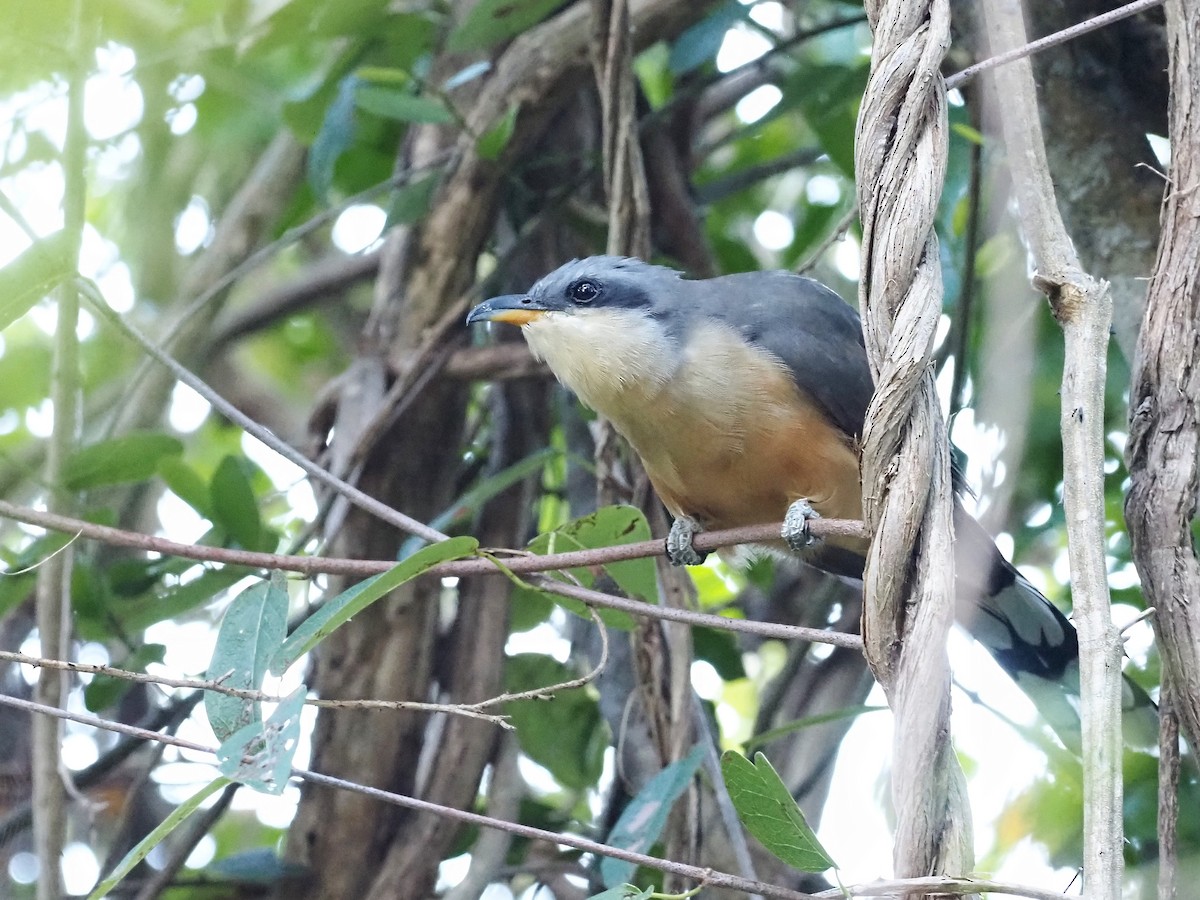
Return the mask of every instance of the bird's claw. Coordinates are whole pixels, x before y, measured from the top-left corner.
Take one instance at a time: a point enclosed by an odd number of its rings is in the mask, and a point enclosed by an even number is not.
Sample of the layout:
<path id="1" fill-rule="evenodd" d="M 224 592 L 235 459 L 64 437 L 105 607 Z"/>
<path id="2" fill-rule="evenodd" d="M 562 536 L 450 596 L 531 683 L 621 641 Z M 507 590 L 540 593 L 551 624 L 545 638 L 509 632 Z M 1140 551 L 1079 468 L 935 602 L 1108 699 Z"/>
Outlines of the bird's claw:
<path id="1" fill-rule="evenodd" d="M 686 516 L 674 519 L 665 542 L 667 557 L 673 566 L 692 566 L 702 564 L 708 555 L 696 550 L 693 544 L 694 535 L 704 530 L 696 520 Z"/>
<path id="2" fill-rule="evenodd" d="M 786 512 L 781 532 L 781 537 L 792 551 L 799 552 L 805 549 L 817 540 L 811 533 L 809 527 L 810 520 L 821 517 L 805 499 L 799 499 L 792 503 Z"/>

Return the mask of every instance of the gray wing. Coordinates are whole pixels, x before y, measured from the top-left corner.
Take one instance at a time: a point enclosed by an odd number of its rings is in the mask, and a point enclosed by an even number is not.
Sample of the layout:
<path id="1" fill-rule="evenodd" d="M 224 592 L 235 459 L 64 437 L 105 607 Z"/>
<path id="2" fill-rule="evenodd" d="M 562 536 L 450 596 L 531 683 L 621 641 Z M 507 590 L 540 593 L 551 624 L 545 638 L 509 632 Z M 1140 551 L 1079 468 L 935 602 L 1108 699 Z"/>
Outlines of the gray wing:
<path id="1" fill-rule="evenodd" d="M 840 430 L 853 437 L 861 436 L 865 415 L 873 389 L 858 313 L 837 294 L 815 280 L 783 272 L 760 272 L 730 275 L 689 284 L 704 286 L 702 304 L 704 314 L 717 317 L 739 330 L 746 339 L 773 353 L 785 363 L 799 387 L 808 395 Z"/>

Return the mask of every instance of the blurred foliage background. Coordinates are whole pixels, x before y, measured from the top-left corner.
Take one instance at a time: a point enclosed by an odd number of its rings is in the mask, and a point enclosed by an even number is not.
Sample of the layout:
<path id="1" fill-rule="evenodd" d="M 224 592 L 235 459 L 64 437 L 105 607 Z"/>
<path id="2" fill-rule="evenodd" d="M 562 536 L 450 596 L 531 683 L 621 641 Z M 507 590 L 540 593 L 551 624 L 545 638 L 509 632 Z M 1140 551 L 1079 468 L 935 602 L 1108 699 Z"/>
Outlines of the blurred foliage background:
<path id="1" fill-rule="evenodd" d="M 84 309 L 79 327 L 79 441 L 57 485 L 43 476 L 53 417 L 54 267 L 44 264 L 81 175 L 85 220 L 76 267 L 114 310 L 254 419 L 396 508 L 489 545 L 518 547 L 596 508 L 591 419 L 509 335 L 470 334 L 458 324 L 468 302 L 525 286 L 566 259 L 604 249 L 598 103 L 591 73 L 587 2 L 484 0 L 475 3 L 287 0 L 46 0 L 5 4 L 0 63 L 0 308 L 22 311 L 0 335 L 0 497 L 34 507 L 58 490 L 86 519 L 212 546 L 390 559 L 411 552 L 403 536 L 343 507 L 165 373 L 114 326 Z M 848 652 L 646 625 L 613 632 L 609 665 L 594 684 L 542 704 L 511 705 L 517 732 L 416 713 L 327 711 L 306 718 L 304 758 L 318 771 L 601 841 L 650 777 L 711 728 L 717 746 L 764 748 L 850 881 L 887 874 L 887 721 L 860 659 Z M 700 275 L 780 267 L 810 272 L 854 302 L 858 265 L 853 176 L 853 127 L 869 64 L 869 33 L 861 4 L 831 0 L 690 3 L 661 0 L 634 5 L 640 136 L 652 193 L 655 258 Z M 984 87 L 973 82 L 952 95 L 950 165 L 939 220 L 946 294 L 938 379 L 981 518 L 1032 581 L 1069 609 L 1058 431 L 1061 338 L 1047 310 L 1031 291 Z M 231 787 L 192 834 L 176 833 L 125 884 L 136 896 L 587 896 L 601 888 L 595 859 L 309 788 L 270 798 Z M 1067 220 L 1092 272 L 1115 282 L 1118 314 L 1110 366 L 1108 491 L 1111 583 L 1121 623 L 1143 609 L 1121 517 L 1129 350 L 1155 242 L 1161 183 L 1138 162 L 1161 169 L 1166 127 L 1161 15 L 1151 12 L 1039 57 L 1051 154 Z M 511 596 L 507 581 L 414 584 L 362 615 L 314 654 L 307 683 L 320 696 L 466 701 L 573 677 L 598 659 L 594 627 L 540 597 Z M 957 736 L 975 807 L 980 872 L 1065 890 L 1079 856 L 1080 771 L 997 668 L 965 639 L 955 642 Z M 204 674 L 228 597 L 257 573 L 79 542 L 73 546 L 71 658 L 175 676 Z M 212 773 L 205 757 L 169 748 L 130 748 L 114 735 L 68 724 L 60 749 L 80 793 L 70 799 L 65 889 L 80 894 Z M 762 560 L 743 572 L 716 561 L 692 573 L 701 610 L 853 631 L 859 602 L 853 590 L 806 570 Z M 0 707 L 0 896 L 33 896 L 38 874 L 30 836 L 30 716 Z M 71 680 L 71 707 L 212 742 L 194 693 L 83 676 Z M 68 538 L 0 520 L 0 648 L 38 653 L 33 568 Z M 1152 757 L 1129 758 L 1126 808 L 1130 891 L 1153 897 L 1157 774 Z M 654 852 L 730 870 L 739 868 L 703 785 L 668 823 Z M 948 74 L 987 54 L 970 3 L 959 3 Z M 604 496 L 644 506 L 657 535 L 666 521 L 634 469 L 618 467 Z M 1153 692 L 1159 661 L 1144 622 L 1128 632 L 1129 673 Z M 1079 0 L 1029 10 L 1039 35 L 1108 7 Z M 70 83 L 81 84 L 86 154 L 73 176 L 66 145 Z M 752 847 L 759 877 L 798 888 L 820 884 Z M 289 582 L 294 615 L 341 588 L 336 578 Z M 28 698 L 34 673 L 9 662 L 0 666 L 3 692 Z M 1188 848 L 1200 841 L 1200 815 L 1185 806 L 1181 829 Z"/>

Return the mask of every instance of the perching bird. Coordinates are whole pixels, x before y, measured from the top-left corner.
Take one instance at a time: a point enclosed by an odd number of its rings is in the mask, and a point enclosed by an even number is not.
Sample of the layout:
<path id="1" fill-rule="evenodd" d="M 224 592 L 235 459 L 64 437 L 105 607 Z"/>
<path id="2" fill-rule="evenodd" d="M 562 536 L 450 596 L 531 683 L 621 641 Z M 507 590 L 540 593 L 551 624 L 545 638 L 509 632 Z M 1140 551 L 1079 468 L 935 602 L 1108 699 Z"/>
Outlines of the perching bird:
<path id="1" fill-rule="evenodd" d="M 530 348 L 586 404 L 610 420 L 638 454 L 658 495 L 675 519 L 667 545 L 675 564 L 700 562 L 690 543 L 694 531 L 785 521 L 783 539 L 808 562 L 842 577 L 862 578 L 866 542 L 843 538 L 809 542 L 805 521 L 813 515 L 859 520 L 862 510 L 858 442 L 873 387 L 858 314 L 834 292 L 816 281 L 784 272 L 747 273 L 692 281 L 673 270 L 629 258 L 598 256 L 569 262 L 536 283 L 526 294 L 495 297 L 472 309 L 466 322 L 494 321 L 520 325 Z M 1071 745 L 1078 731 L 1078 644 L 1075 629 L 1001 554 L 983 528 L 955 502 L 957 618 L 1028 693 L 1052 727 Z"/>

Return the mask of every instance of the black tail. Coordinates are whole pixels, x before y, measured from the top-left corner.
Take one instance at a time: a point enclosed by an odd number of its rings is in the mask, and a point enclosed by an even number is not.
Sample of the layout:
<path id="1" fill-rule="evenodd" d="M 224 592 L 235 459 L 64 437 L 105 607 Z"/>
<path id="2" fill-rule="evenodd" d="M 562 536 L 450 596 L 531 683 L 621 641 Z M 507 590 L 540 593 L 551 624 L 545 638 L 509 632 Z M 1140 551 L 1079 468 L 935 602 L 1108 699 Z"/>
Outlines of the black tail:
<path id="1" fill-rule="evenodd" d="M 974 639 L 982 644 L 1027 695 L 1066 746 L 1078 753 L 1081 743 L 1078 633 L 1068 619 L 1005 559 L 981 525 L 955 501 L 955 559 L 958 620 Z M 1140 749 L 1154 744 L 1157 739 L 1157 710 L 1147 693 L 1127 678 L 1124 682 L 1125 745 Z"/>

